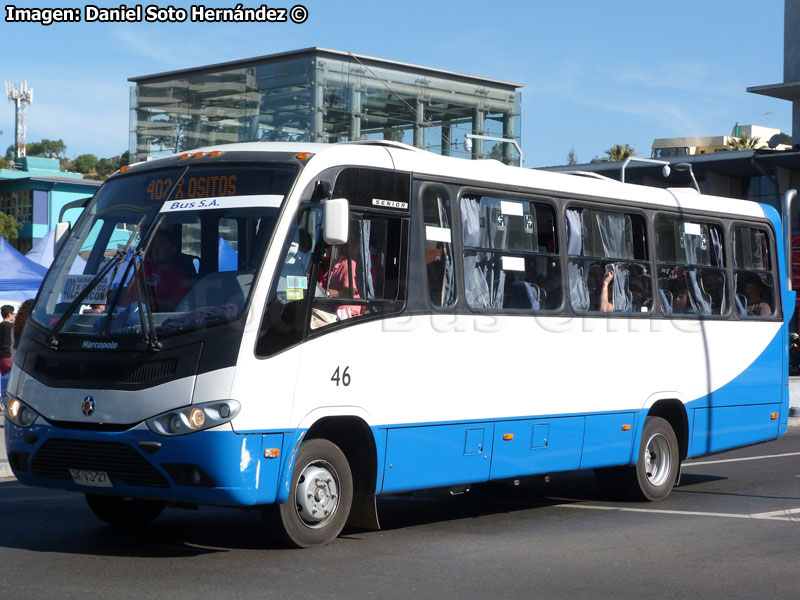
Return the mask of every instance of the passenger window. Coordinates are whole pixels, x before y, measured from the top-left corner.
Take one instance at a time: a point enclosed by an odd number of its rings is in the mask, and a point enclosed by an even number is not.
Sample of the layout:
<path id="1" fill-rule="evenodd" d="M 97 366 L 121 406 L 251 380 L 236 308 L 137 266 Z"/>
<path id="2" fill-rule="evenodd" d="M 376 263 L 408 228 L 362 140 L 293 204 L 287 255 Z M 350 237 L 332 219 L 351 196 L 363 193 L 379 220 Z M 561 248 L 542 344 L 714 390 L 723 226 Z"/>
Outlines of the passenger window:
<path id="1" fill-rule="evenodd" d="M 648 260 L 646 220 L 641 215 L 616 211 L 584 208 L 569 208 L 566 212 L 570 302 L 574 310 L 581 312 L 647 313 L 653 311 L 652 280 Z"/>
<path id="2" fill-rule="evenodd" d="M 402 308 L 401 280 L 402 250 L 404 243 L 404 219 L 351 213 L 349 239 L 345 245 L 324 245 L 320 258 L 310 323 L 311 330 L 322 328 L 327 325 L 361 316 L 392 313 Z"/>
<path id="3" fill-rule="evenodd" d="M 722 230 L 720 226 L 695 219 L 660 215 L 655 218 L 656 254 L 658 270 L 658 282 L 659 304 L 663 313 L 673 315 L 722 315 L 728 313 L 727 278 L 725 268 Z"/>
<path id="4" fill-rule="evenodd" d="M 463 259 L 465 294 L 469 306 L 476 309 L 535 310 L 551 310 L 561 307 L 561 278 L 554 210 L 549 204 L 518 199 L 475 195 L 464 195 L 460 201 L 464 255 Z"/>
<path id="5" fill-rule="evenodd" d="M 774 316 L 776 309 L 776 297 L 771 258 L 768 231 L 755 227 L 737 226 L 732 228 L 734 273 L 735 303 L 736 310 L 740 317 L 749 318 Z"/>
<path id="6" fill-rule="evenodd" d="M 438 307 L 451 306 L 455 300 L 455 282 L 451 222 L 451 214 L 450 197 L 448 191 L 440 186 L 427 186 L 422 193 L 422 205 L 425 229 L 426 272 L 429 297 L 432 304 Z"/>

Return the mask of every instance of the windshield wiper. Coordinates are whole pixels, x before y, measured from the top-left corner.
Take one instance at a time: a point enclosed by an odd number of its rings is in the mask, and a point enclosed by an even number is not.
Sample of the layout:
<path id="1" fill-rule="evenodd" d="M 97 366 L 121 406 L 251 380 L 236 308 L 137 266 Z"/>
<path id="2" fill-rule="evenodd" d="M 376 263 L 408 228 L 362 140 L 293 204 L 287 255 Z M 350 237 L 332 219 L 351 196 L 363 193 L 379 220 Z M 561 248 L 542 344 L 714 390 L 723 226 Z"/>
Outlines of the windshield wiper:
<path id="1" fill-rule="evenodd" d="M 134 286 L 139 310 L 140 322 L 144 339 L 152 351 L 156 352 L 162 349 L 163 345 L 158 340 L 145 286 L 144 270 L 139 262 L 144 260 L 141 252 L 136 252 L 133 257 L 134 279 Z M 142 297 L 144 289 L 144 300 Z M 146 316 L 142 313 L 146 312 Z"/>
<path id="2" fill-rule="evenodd" d="M 97 285 L 109 272 L 113 268 L 119 265 L 139 232 L 142 224 L 147 216 L 145 214 L 136 226 L 124 248 L 120 250 L 118 249 L 115 255 L 100 270 L 68 306 L 62 315 L 56 323 L 51 329 L 46 340 L 46 344 L 50 346 L 53 350 L 57 350 L 59 343 L 58 336 L 68 320 L 81 305 L 86 298 L 94 289 Z M 116 275 L 116 270 L 110 281 L 109 286 Z"/>

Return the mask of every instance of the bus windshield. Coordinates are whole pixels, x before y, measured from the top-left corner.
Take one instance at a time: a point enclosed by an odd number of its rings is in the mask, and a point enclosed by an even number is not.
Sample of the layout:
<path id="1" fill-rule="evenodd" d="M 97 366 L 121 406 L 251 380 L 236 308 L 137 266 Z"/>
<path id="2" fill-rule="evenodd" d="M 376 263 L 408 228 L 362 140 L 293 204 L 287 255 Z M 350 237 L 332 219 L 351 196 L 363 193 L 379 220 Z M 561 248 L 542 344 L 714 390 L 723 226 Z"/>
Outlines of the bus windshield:
<path id="1" fill-rule="evenodd" d="M 194 166 L 137 173 L 110 180 L 100 191 L 76 225 L 44 281 L 32 319 L 53 332 L 94 336 L 117 335 L 166 335 L 232 319 L 242 312 L 276 223 L 280 207 L 298 172 L 292 164 Z"/>

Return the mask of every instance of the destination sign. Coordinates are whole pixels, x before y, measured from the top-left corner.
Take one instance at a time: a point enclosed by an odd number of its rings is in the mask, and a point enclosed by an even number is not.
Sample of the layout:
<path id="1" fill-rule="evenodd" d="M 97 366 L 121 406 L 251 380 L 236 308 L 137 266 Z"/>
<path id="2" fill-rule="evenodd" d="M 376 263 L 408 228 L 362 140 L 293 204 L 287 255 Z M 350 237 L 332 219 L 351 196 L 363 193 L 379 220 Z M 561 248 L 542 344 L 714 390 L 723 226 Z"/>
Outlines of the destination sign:
<path id="1" fill-rule="evenodd" d="M 148 201 L 163 201 L 174 187 L 174 191 L 169 199 L 178 200 L 189 200 L 233 196 L 237 195 L 238 174 L 229 174 L 227 175 L 207 175 L 185 177 L 179 180 L 176 185 L 174 179 L 167 177 L 151 179 L 148 183 L 145 190 Z"/>

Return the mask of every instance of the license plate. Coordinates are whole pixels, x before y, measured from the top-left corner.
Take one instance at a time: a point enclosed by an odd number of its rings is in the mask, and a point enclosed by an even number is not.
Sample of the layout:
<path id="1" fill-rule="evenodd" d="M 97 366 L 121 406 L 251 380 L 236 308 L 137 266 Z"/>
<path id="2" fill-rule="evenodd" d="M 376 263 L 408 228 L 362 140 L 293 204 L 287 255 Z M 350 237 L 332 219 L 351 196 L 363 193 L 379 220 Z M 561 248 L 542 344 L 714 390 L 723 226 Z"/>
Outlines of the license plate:
<path id="1" fill-rule="evenodd" d="M 92 487 L 113 487 L 113 484 L 106 472 L 98 471 L 92 471 L 73 469 L 69 469 L 69 471 L 73 481 L 77 484 Z"/>

